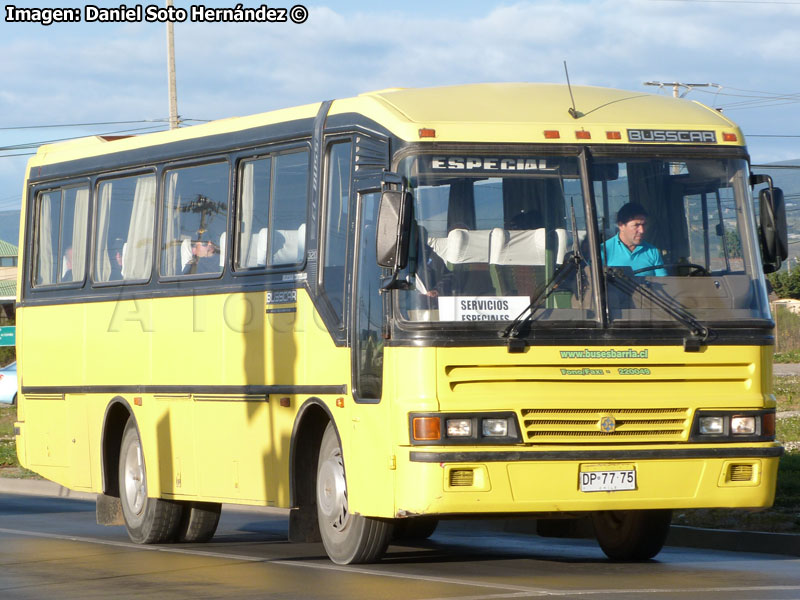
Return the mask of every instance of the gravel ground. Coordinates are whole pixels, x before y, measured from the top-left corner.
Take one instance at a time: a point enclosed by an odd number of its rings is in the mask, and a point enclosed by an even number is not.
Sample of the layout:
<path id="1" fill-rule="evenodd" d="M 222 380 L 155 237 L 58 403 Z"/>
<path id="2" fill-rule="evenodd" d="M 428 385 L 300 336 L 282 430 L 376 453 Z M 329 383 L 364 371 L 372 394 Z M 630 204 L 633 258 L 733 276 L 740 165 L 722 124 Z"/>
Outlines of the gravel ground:
<path id="1" fill-rule="evenodd" d="M 800 375 L 800 363 L 788 363 L 784 364 L 774 364 L 773 369 L 774 375 L 779 376 L 793 376 Z"/>

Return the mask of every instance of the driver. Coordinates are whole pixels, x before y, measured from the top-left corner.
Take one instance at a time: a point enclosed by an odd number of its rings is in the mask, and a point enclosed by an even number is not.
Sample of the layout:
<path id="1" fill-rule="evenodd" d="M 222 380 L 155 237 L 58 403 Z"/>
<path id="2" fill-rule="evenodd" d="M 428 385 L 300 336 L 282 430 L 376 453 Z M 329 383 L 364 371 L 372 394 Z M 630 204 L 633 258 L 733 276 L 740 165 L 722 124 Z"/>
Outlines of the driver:
<path id="1" fill-rule="evenodd" d="M 643 240 L 646 228 L 648 213 L 642 205 L 634 202 L 630 202 L 621 207 L 617 215 L 617 223 L 618 231 L 616 235 L 605 242 L 603 248 L 608 266 L 629 267 L 638 275 L 645 275 L 666 276 L 667 272 L 663 267 L 663 261 L 660 251 L 654 246 Z"/>

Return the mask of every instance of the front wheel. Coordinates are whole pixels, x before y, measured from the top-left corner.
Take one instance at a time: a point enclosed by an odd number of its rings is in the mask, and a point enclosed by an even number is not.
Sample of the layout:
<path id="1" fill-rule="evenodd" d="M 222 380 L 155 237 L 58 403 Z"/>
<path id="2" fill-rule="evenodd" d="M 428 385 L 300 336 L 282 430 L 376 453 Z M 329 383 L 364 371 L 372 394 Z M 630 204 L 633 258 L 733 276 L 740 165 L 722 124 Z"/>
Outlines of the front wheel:
<path id="1" fill-rule="evenodd" d="M 119 475 L 119 485 L 122 510 L 129 537 L 135 543 L 148 544 L 169 542 L 175 540 L 181 521 L 183 506 L 178 502 L 148 497 L 146 471 L 141 442 L 134 418 L 130 417 L 125 427 L 120 448 Z"/>
<path id="2" fill-rule="evenodd" d="M 596 538 L 603 551 L 610 559 L 620 561 L 643 561 L 654 557 L 660 552 L 668 535 L 672 514 L 672 510 L 640 510 L 638 511 L 601 511 L 592 514 Z"/>
<path id="3" fill-rule="evenodd" d="M 352 514 L 349 510 L 347 488 L 342 451 L 335 428 L 330 422 L 324 433 L 320 449 L 316 485 L 318 523 L 325 550 L 332 561 L 338 564 L 348 564 L 373 562 L 380 559 L 385 551 L 393 530 L 392 521 L 373 518 Z"/>

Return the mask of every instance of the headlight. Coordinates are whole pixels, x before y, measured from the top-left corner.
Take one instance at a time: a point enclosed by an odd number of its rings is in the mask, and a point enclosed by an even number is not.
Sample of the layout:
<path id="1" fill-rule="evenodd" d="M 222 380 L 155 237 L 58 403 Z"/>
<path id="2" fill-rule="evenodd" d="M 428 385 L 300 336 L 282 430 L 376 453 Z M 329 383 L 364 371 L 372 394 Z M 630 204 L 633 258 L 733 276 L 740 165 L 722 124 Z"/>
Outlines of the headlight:
<path id="1" fill-rule="evenodd" d="M 724 432 L 724 418 L 720 416 L 714 416 L 712 417 L 700 417 L 699 422 L 699 432 L 704 435 L 722 435 Z"/>
<path id="2" fill-rule="evenodd" d="M 510 411 L 487 411 L 471 413 L 409 413 L 409 440 L 412 445 L 486 445 L 519 444 L 523 442 L 516 414 Z"/>
<path id="3" fill-rule="evenodd" d="M 775 437 L 775 409 L 763 409 L 748 411 L 702 410 L 697 411 L 689 442 L 735 442 L 750 441 L 754 442 L 773 441 Z"/>
<path id="4" fill-rule="evenodd" d="M 756 416 L 733 416 L 731 419 L 731 433 L 734 435 L 754 435 L 756 432 Z"/>
<path id="5" fill-rule="evenodd" d="M 459 418 L 457 419 L 446 419 L 446 431 L 447 437 L 472 437 L 472 419 Z"/>
<path id="6" fill-rule="evenodd" d="M 490 418 L 488 419 L 483 419 L 482 424 L 482 435 L 488 437 L 508 437 L 508 419 L 502 419 Z"/>

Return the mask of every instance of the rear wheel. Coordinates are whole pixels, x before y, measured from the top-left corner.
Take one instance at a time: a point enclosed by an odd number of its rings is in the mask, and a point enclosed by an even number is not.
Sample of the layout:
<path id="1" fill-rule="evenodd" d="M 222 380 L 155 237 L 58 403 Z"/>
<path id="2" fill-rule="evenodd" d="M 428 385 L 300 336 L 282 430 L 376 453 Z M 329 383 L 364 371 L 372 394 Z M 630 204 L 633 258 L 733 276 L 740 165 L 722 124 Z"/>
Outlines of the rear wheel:
<path id="1" fill-rule="evenodd" d="M 136 543 L 145 544 L 171 542 L 175 539 L 180 525 L 183 508 L 178 502 L 148 497 L 146 471 L 141 442 L 135 421 L 131 416 L 125 427 L 120 448 L 119 479 L 120 497 L 123 515 L 130 539 Z"/>
<path id="2" fill-rule="evenodd" d="M 352 514 L 349 510 L 347 488 L 341 447 L 333 424 L 329 423 L 324 433 L 320 449 L 316 486 L 318 523 L 323 543 L 330 559 L 337 564 L 348 564 L 373 562 L 381 558 L 387 546 L 393 529 L 391 521 L 378 519 Z"/>
<path id="3" fill-rule="evenodd" d="M 668 535 L 672 514 L 671 510 L 642 510 L 638 511 L 602 511 L 593 513 L 593 522 L 597 541 L 606 555 L 613 560 L 624 561 L 643 561 L 654 557 L 660 552 Z"/>
<path id="4" fill-rule="evenodd" d="M 183 517 L 177 535 L 177 541 L 191 543 L 207 542 L 212 538 L 217 528 L 219 522 L 221 511 L 221 504 L 216 503 L 192 502 L 188 502 L 184 504 Z"/>

